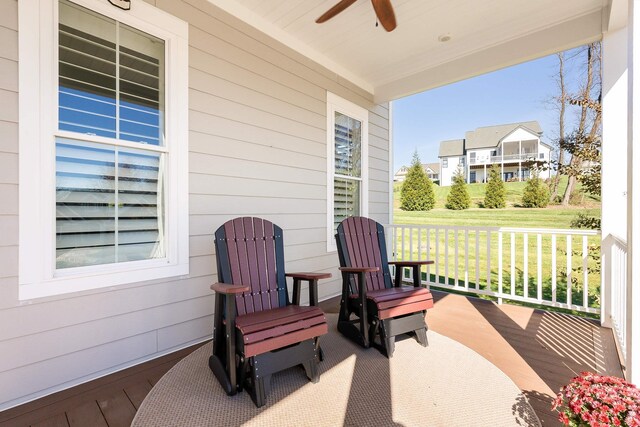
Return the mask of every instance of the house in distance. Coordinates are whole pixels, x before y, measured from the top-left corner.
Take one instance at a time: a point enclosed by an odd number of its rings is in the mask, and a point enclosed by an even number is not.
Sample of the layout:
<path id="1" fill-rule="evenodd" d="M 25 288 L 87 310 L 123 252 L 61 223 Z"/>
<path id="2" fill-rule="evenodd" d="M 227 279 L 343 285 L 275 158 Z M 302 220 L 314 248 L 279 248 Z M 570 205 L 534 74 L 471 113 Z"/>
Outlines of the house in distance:
<path id="1" fill-rule="evenodd" d="M 434 183 L 439 184 L 440 164 L 438 161 L 433 163 L 423 163 L 422 166 L 426 174 Z M 409 166 L 402 166 L 394 175 L 394 182 L 402 182 L 405 180 L 409 170 Z"/>
<path id="2" fill-rule="evenodd" d="M 465 138 L 452 140 L 442 141 L 439 148 L 440 172 L 440 184 L 444 186 L 451 185 L 453 177 L 459 167 L 463 172 L 468 183 L 476 183 L 485 182 L 490 168 L 496 163 L 500 168 L 503 181 L 519 181 L 528 179 L 533 166 L 541 164 L 549 160 L 552 147 L 541 141 L 542 129 L 537 121 L 524 122 L 483 127 L 465 133 Z M 539 176 L 544 179 L 548 178 L 551 173 L 547 170 L 541 170 Z"/>

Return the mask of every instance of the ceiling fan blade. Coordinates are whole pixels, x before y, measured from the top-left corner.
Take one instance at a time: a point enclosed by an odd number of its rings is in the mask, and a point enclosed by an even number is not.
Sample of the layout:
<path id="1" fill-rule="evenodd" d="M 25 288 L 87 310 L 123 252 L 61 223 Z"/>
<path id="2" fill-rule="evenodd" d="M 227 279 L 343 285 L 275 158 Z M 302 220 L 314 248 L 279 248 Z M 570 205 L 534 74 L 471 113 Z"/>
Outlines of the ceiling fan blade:
<path id="1" fill-rule="evenodd" d="M 318 23 L 322 23 L 332 18 L 353 4 L 357 0 L 342 0 L 336 4 L 321 16 L 314 22 Z"/>
<path id="2" fill-rule="evenodd" d="M 371 0 L 376 14 L 380 23 L 384 27 L 387 32 L 393 31 L 397 27 L 394 11 L 390 0 Z"/>

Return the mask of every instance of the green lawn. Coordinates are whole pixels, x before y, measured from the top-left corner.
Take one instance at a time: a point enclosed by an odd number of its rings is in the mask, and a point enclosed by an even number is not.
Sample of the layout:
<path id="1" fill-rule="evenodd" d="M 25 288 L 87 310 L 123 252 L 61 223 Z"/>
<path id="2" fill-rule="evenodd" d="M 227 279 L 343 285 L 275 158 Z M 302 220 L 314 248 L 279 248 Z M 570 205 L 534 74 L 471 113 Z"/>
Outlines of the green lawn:
<path id="1" fill-rule="evenodd" d="M 440 208 L 429 211 L 407 212 L 394 208 L 394 224 L 427 224 L 434 225 L 516 227 L 539 228 L 555 228 L 568 229 L 572 220 L 580 213 L 586 213 L 593 216 L 600 216 L 600 209 L 575 207 L 563 208 L 554 206 L 544 209 L 513 208 L 503 209 L 494 209 L 472 208 L 461 211 L 456 211 Z"/>
<path id="2" fill-rule="evenodd" d="M 502 233 L 502 285 L 499 284 L 499 253 L 498 233 L 472 230 L 467 231 L 439 230 L 432 228 L 427 239 L 427 231 L 404 230 L 405 251 L 401 250 L 402 236 L 398 234 L 394 251 L 401 258 L 426 259 L 437 260 L 437 266 L 430 267 L 428 272 L 431 281 L 474 289 L 511 292 L 518 296 L 537 297 L 537 270 L 541 270 L 542 293 L 543 299 L 551 301 L 554 293 L 558 302 L 567 302 L 567 240 L 570 240 L 571 248 L 570 274 L 571 279 L 571 303 L 581 305 L 584 297 L 583 271 L 583 237 L 558 235 L 554 252 L 551 235 L 545 234 L 540 235 L 541 250 L 538 258 L 538 233 L 528 233 L 525 241 L 524 233 L 516 233 L 513 240 L 514 258 L 511 263 L 511 233 Z M 540 228 L 569 229 L 571 221 L 581 212 L 594 216 L 600 216 L 598 201 L 590 200 L 587 207 L 581 206 L 562 207 L 554 205 L 544 209 L 529 209 L 513 207 L 519 203 L 525 183 L 506 183 L 509 208 L 494 210 L 475 207 L 467 210 L 455 211 L 439 208 L 425 212 L 406 212 L 399 209 L 399 191 L 395 191 L 394 224 L 441 226 Z M 587 256 L 588 278 L 587 294 L 590 307 L 596 308 L 600 305 L 599 292 L 600 275 L 597 271 L 596 260 L 599 255 L 599 236 L 589 236 L 586 241 L 588 248 L 595 256 Z M 484 184 L 469 185 L 470 195 L 476 202 L 484 199 Z M 436 187 L 437 206 L 443 206 L 449 187 Z M 555 251 L 556 262 L 555 291 L 553 287 L 552 255 Z M 464 256 L 468 241 L 469 250 L 468 257 Z M 479 249 L 476 256 L 476 244 Z"/>

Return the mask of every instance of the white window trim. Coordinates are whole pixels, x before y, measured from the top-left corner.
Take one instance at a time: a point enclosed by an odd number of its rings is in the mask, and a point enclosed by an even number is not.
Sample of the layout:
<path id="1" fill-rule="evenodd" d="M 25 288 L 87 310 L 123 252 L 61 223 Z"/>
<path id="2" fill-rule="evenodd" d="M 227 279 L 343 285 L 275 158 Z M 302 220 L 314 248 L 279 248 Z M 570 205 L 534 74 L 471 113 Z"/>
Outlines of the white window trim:
<path id="1" fill-rule="evenodd" d="M 167 258 L 102 265 L 91 268 L 71 269 L 65 273 L 55 271 L 55 150 L 54 135 L 63 133 L 57 130 L 57 104 L 58 0 L 19 0 L 19 236 L 19 299 L 24 300 L 115 286 L 124 284 L 189 274 L 188 209 L 188 26 L 185 22 L 142 1 L 132 0 L 131 10 L 125 12 L 101 0 L 70 0 L 84 7 L 165 40 L 166 76 L 166 149 L 161 148 L 157 151 L 169 151 L 166 188 L 167 210 Z M 100 138 L 85 138 L 81 140 L 92 140 Z"/>
<path id="2" fill-rule="evenodd" d="M 362 124 L 362 139 L 361 160 L 362 172 L 360 180 L 361 184 L 360 193 L 361 216 L 368 216 L 368 189 L 369 185 L 368 154 L 369 126 L 368 110 L 342 98 L 330 92 L 327 92 L 327 252 L 335 252 L 337 249 L 333 227 L 334 221 L 334 206 L 335 148 L 334 134 L 335 130 L 335 111 L 340 112 L 352 118 L 359 120 Z"/>

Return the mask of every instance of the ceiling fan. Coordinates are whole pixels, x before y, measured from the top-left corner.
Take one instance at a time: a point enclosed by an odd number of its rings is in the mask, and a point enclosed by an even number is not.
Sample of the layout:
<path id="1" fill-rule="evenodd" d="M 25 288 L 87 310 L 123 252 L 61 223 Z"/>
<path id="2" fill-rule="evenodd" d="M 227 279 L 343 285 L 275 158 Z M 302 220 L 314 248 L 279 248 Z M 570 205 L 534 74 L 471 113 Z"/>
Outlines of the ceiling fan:
<path id="1" fill-rule="evenodd" d="M 377 17 L 379 21 L 387 32 L 393 31 L 397 27 L 394 11 L 390 0 L 371 0 Z M 332 18 L 356 2 L 356 0 L 341 0 L 316 20 L 315 23 L 322 23 Z"/>

